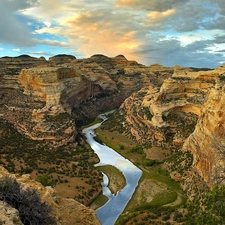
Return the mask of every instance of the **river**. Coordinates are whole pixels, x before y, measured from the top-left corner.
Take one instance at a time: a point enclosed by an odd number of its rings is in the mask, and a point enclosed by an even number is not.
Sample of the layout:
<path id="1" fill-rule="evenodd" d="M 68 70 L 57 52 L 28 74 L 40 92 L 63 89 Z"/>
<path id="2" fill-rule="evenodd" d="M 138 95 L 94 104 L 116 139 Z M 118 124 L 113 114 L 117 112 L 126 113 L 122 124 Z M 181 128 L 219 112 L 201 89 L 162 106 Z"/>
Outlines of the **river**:
<path id="1" fill-rule="evenodd" d="M 127 204 L 131 198 L 138 184 L 138 182 L 143 172 L 138 168 L 131 162 L 127 159 L 122 156 L 112 149 L 105 145 L 99 143 L 94 140 L 95 134 L 94 130 L 99 127 L 103 123 L 99 123 L 84 129 L 82 132 L 85 134 L 88 143 L 94 151 L 99 157 L 100 161 L 96 166 L 105 165 L 111 165 L 115 167 L 122 172 L 126 180 L 126 186 L 114 196 L 107 187 L 108 179 L 106 175 L 103 176 L 103 194 L 107 196 L 109 199 L 103 206 L 96 210 L 96 213 L 102 225 L 113 225 L 116 221 L 125 208 Z M 106 119 L 103 114 L 100 118 Z"/>

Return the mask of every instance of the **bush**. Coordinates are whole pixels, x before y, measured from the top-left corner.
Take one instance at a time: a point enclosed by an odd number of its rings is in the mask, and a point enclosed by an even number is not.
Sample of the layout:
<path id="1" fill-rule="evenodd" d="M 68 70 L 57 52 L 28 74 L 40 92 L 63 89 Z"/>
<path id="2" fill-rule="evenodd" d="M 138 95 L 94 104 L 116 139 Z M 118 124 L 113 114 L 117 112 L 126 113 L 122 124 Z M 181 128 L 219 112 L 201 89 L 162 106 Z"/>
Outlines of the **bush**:
<path id="1" fill-rule="evenodd" d="M 39 196 L 36 192 L 35 190 L 31 190 L 29 189 L 23 190 L 14 178 L 6 177 L 0 181 L 0 200 L 5 202 L 11 206 L 11 207 L 15 208 L 19 211 L 19 215 L 21 220 L 24 225 L 47 225 L 56 224 L 55 220 L 50 214 L 50 207 L 44 203 L 42 203 Z"/>
<path id="2" fill-rule="evenodd" d="M 143 153 L 143 149 L 141 145 L 137 145 L 130 150 L 132 153 L 136 153 L 141 154 Z"/>
<path id="3" fill-rule="evenodd" d="M 55 180 L 51 179 L 51 177 L 47 174 L 42 174 L 37 176 L 36 180 L 42 184 L 44 186 L 50 186 L 54 187 L 56 183 Z"/>

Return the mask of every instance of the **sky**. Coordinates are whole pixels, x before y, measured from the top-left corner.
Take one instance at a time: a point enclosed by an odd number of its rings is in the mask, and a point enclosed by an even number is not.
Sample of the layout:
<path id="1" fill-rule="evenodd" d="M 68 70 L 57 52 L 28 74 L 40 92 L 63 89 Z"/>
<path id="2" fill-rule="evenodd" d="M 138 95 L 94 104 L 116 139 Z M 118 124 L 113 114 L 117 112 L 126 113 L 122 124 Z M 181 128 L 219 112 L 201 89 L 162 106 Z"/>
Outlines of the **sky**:
<path id="1" fill-rule="evenodd" d="M 17 56 L 26 54 L 37 57 L 43 56 L 47 59 L 58 54 L 68 54 L 76 56 L 78 58 L 86 58 L 96 54 L 101 54 L 112 57 L 122 54 L 129 60 L 134 60 L 145 65 L 158 64 L 169 67 L 179 65 L 184 67 L 213 68 L 220 66 L 225 62 L 225 4 L 224 0 L 103 0 L 99 1 L 95 0 L 0 0 L 1 5 L 0 10 L 0 57 L 7 56 Z"/>

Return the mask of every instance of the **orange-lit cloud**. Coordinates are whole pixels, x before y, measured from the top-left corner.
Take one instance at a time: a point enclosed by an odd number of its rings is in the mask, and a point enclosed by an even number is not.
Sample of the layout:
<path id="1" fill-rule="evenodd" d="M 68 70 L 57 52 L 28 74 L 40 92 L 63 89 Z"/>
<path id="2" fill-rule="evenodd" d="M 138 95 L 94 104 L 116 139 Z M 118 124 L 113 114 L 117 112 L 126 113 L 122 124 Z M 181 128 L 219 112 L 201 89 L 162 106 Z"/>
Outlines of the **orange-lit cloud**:
<path id="1" fill-rule="evenodd" d="M 120 54 L 124 55 L 129 59 L 133 59 L 145 64 L 157 63 L 165 65 L 199 65 L 203 66 L 214 63 L 216 65 L 224 59 L 225 62 L 224 46 L 225 25 L 225 7 L 224 0 L 202 0 L 200 1 L 192 0 L 105 0 L 101 1 L 81 0 L 11 0 L 1 0 L 0 15 L 0 45 L 1 53 L 7 49 L 9 44 L 11 49 L 20 49 L 21 54 L 29 54 L 27 47 L 35 47 L 29 52 L 46 52 L 46 57 L 56 53 L 73 54 L 78 57 L 86 57 L 98 53 L 113 56 Z M 208 50 L 213 48 L 214 52 Z"/>
<path id="2" fill-rule="evenodd" d="M 146 21 L 145 26 L 150 27 L 158 27 L 162 26 L 167 19 L 176 13 L 176 10 L 175 9 L 171 9 L 164 12 L 161 12 L 153 11 L 147 14 L 147 18 Z"/>
<path id="3" fill-rule="evenodd" d="M 80 48 L 85 55 L 89 56 L 98 53 L 104 54 L 110 56 L 115 56 L 119 54 L 124 54 L 127 58 L 135 60 L 139 60 L 141 58 L 133 53 L 138 47 L 141 43 L 135 37 L 136 33 L 135 31 L 125 26 L 114 18 L 116 20 L 112 20 L 109 18 L 104 19 L 105 13 L 94 13 L 89 12 L 84 14 L 78 14 L 67 19 L 62 21 L 62 25 L 66 27 L 66 32 L 72 46 Z M 115 17 L 112 14 L 108 17 Z"/>

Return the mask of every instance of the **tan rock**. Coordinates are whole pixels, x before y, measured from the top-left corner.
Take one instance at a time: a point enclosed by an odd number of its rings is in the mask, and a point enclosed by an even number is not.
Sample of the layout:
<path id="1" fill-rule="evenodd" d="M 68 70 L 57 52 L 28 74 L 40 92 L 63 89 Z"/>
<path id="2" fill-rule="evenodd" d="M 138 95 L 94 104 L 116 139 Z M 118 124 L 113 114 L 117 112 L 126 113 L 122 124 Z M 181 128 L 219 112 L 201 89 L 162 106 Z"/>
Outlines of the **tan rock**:
<path id="1" fill-rule="evenodd" d="M 223 89 L 218 90 L 214 88 L 210 90 L 209 94 L 201 110 L 201 113 L 195 130 L 185 142 L 183 150 L 187 151 L 191 151 L 194 157 L 194 165 L 199 173 L 209 185 L 213 185 L 213 183 L 218 182 L 224 182 L 225 157 L 224 151 L 225 143 L 224 139 L 225 135 L 225 118 L 224 114 L 225 106 L 225 87 L 221 88 Z"/>
<path id="2" fill-rule="evenodd" d="M 8 205 L 7 203 L 0 201 L 0 224 L 11 225 L 21 225 L 23 224 L 20 219 L 18 210 L 15 209 Z"/>
<path id="3" fill-rule="evenodd" d="M 7 176 L 14 177 L 23 189 L 33 189 L 37 191 L 40 196 L 41 201 L 44 202 L 51 207 L 52 213 L 56 219 L 57 224 L 60 225 L 101 225 L 95 214 L 94 210 L 86 207 L 80 203 L 72 199 L 69 199 L 56 196 L 53 188 L 49 187 L 44 187 L 39 183 L 31 179 L 29 175 L 18 176 L 18 175 L 11 174 L 6 170 L 0 166 L 0 180 Z M 18 211 L 10 208 L 3 204 L 5 203 L 0 202 L 0 212 L 7 212 L 0 215 L 0 221 L 12 221 L 14 220 L 19 222 L 15 223 L 5 223 L 10 225 L 12 224 L 19 225 L 21 224 L 18 218 Z"/>

